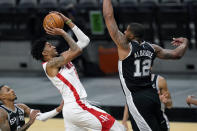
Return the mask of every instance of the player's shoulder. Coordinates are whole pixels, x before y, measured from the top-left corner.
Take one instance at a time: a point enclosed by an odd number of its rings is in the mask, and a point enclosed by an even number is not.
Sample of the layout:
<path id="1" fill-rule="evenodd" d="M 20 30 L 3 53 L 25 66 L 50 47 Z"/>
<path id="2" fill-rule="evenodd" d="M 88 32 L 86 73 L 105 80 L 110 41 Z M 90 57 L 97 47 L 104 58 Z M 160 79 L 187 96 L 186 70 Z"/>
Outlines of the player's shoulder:
<path id="1" fill-rule="evenodd" d="M 160 75 L 158 75 L 158 79 L 162 81 L 166 81 L 165 77 L 164 77 Z"/>
<path id="2" fill-rule="evenodd" d="M 15 105 L 24 110 L 29 107 L 25 104 L 21 103 L 18 103 L 16 104 Z"/>
<path id="3" fill-rule="evenodd" d="M 148 48 L 153 50 L 154 52 L 155 50 L 155 44 L 152 43 L 147 41 L 144 41 L 144 44 L 148 46 Z"/>

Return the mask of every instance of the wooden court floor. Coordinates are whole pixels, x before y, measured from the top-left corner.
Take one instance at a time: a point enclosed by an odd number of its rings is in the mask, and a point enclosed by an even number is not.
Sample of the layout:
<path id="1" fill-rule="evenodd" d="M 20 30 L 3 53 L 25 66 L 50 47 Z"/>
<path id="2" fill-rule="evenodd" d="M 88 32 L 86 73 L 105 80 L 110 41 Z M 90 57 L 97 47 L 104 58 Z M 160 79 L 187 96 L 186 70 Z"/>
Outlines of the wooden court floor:
<path id="1" fill-rule="evenodd" d="M 64 131 L 64 124 L 63 119 L 51 119 L 45 122 L 40 121 L 36 120 L 34 124 L 30 127 L 28 131 Z M 197 131 L 197 122 L 195 123 L 178 122 L 171 122 L 170 125 L 171 128 L 170 131 Z M 131 126 L 129 122 L 128 121 L 129 127 L 129 131 L 133 131 L 131 129 Z M 120 120 L 119 122 L 121 122 Z"/>

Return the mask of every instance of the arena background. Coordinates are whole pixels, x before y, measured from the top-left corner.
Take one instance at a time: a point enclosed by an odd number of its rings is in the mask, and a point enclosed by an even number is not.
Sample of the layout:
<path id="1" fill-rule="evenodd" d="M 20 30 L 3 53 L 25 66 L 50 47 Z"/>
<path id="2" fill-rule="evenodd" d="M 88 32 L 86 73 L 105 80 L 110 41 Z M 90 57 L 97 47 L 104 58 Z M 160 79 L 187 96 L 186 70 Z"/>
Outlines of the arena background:
<path id="1" fill-rule="evenodd" d="M 90 45 L 84 50 L 83 54 L 74 61 L 75 66 L 77 67 L 80 78 L 88 94 L 88 100 L 101 107 L 117 119 L 122 120 L 125 99 L 120 84 L 118 76 L 117 63 L 118 59 L 117 52 L 115 45 L 110 38 L 104 23 L 102 15 L 102 1 L 98 0 L 0 0 L 0 83 L 8 85 L 15 90 L 18 97 L 17 102 L 24 103 L 35 109 L 39 109 L 43 112 L 48 111 L 56 107 L 61 101 L 61 97 L 59 93 L 56 89 L 46 77 L 44 73 L 40 62 L 33 60 L 30 54 L 30 48 L 35 40 L 42 37 L 47 37 L 57 48 L 59 52 L 66 50 L 68 46 L 61 37 L 54 37 L 46 35 L 43 29 L 42 24 L 44 16 L 50 11 L 56 10 L 61 12 L 70 17 L 91 39 Z M 189 48 L 183 58 L 179 60 L 173 61 L 162 60 L 156 59 L 153 68 L 153 72 L 164 76 L 167 80 L 169 90 L 170 90 L 173 102 L 173 109 L 165 110 L 171 122 L 194 122 L 193 124 L 186 126 L 182 123 L 176 123 L 179 127 L 184 125 L 186 128 L 180 128 L 183 130 L 192 131 L 191 127 L 197 129 L 196 125 L 197 117 L 197 111 L 195 106 L 189 107 L 185 101 L 187 95 L 197 95 L 197 14 L 197 0 L 113 0 L 115 16 L 118 26 L 123 32 L 129 22 L 139 22 L 145 25 L 146 31 L 146 35 L 145 40 L 159 45 L 166 48 L 174 48 L 169 44 L 173 37 L 187 37 L 190 42 Z M 72 31 L 65 25 L 64 29 L 74 37 Z M 34 124 L 43 130 L 45 126 L 38 122 Z M 61 122 L 62 131 L 63 129 L 62 114 L 57 116 Z"/>

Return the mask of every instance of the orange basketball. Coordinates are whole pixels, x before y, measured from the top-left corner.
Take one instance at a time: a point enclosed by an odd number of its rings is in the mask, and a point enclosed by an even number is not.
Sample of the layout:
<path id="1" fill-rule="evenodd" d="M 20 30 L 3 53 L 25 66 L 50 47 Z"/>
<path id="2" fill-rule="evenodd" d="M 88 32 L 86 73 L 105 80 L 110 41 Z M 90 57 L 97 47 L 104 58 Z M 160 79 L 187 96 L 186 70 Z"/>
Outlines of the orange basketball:
<path id="1" fill-rule="evenodd" d="M 48 27 L 57 28 L 61 28 L 61 30 L 64 26 L 64 22 L 62 18 L 60 17 L 62 16 L 58 16 L 60 15 L 53 13 L 51 13 L 46 16 L 45 17 L 43 23 L 43 27 L 45 28 L 47 24 Z"/>

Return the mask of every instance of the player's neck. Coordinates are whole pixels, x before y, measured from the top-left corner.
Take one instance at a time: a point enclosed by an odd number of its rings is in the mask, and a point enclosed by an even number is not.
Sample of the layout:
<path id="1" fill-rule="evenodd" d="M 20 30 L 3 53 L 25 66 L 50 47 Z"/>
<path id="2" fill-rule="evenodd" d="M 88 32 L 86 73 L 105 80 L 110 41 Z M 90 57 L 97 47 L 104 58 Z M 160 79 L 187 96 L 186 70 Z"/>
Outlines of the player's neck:
<path id="1" fill-rule="evenodd" d="M 136 38 L 132 41 L 135 41 L 140 44 L 144 41 L 139 39 L 140 38 Z"/>
<path id="2" fill-rule="evenodd" d="M 44 62 L 47 62 L 51 60 L 51 58 L 49 57 L 45 57 L 44 60 Z"/>
<path id="3" fill-rule="evenodd" d="M 15 110 L 14 101 L 6 101 L 2 103 L 4 104 L 3 105 L 9 109 L 13 111 Z"/>
<path id="4" fill-rule="evenodd" d="M 55 57 L 51 56 L 46 56 L 45 58 L 44 56 L 44 61 L 47 62 L 53 59 Z"/>

